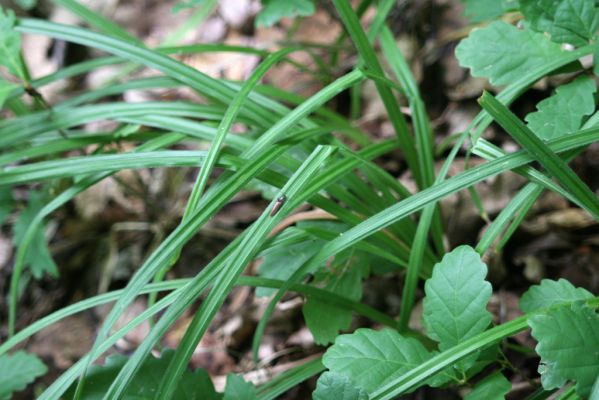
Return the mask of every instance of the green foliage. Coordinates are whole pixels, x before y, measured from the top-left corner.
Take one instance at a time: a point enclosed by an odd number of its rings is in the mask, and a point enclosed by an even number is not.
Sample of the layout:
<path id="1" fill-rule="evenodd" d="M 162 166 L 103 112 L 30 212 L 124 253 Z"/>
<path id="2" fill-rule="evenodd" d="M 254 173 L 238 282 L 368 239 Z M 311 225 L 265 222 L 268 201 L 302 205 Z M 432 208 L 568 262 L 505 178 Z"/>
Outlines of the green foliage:
<path id="1" fill-rule="evenodd" d="M 0 66 L 3 66 L 7 68 L 9 72 L 21 78 L 24 78 L 24 74 L 20 56 L 20 47 L 21 43 L 20 36 L 13 28 L 16 22 L 16 19 L 13 11 L 9 10 L 5 11 L 0 7 Z"/>
<path id="2" fill-rule="evenodd" d="M 528 322 L 532 330 L 532 336 L 539 342 L 535 349 L 541 357 L 539 368 L 544 389 L 550 389 L 562 387 L 568 381 L 576 381 L 576 393 L 582 397 L 587 397 L 590 393 L 596 378 L 599 374 L 599 358 L 596 353 L 599 348 L 599 316 L 596 311 L 583 304 L 574 302 L 571 306 L 559 307 L 531 317 Z"/>
<path id="3" fill-rule="evenodd" d="M 319 247 L 323 242 L 316 238 L 310 237 L 306 240 L 293 244 L 285 244 L 275 247 L 271 247 L 263 257 L 258 269 L 259 275 L 264 278 L 279 279 L 286 280 L 303 264 L 316 253 Z M 269 296 L 273 293 L 273 289 L 265 288 L 257 288 L 255 294 L 259 297 Z"/>
<path id="4" fill-rule="evenodd" d="M 9 96 L 18 86 L 14 84 L 8 82 L 1 78 L 0 79 L 0 109 L 2 109 L 4 105 L 5 102 Z"/>
<path id="5" fill-rule="evenodd" d="M 260 26 L 271 26 L 283 18 L 299 16 L 307 16 L 311 15 L 315 12 L 315 8 L 313 0 L 262 0 L 264 7 L 256 19 L 256 24 Z"/>
<path id="6" fill-rule="evenodd" d="M 547 32 L 550 36 L 552 40 L 558 43 L 567 43 L 576 46 L 583 46 L 589 43 L 594 37 L 599 27 L 599 10 L 595 4 L 595 0 L 521 0 L 521 10 L 527 20 L 530 21 L 532 28 L 540 32 Z"/>
<path id="7" fill-rule="evenodd" d="M 524 118 L 528 123 L 528 127 L 538 136 L 542 139 L 547 140 L 553 139 L 574 132 L 580 128 L 582 123 L 583 117 L 590 115 L 595 111 L 594 96 L 593 96 L 597 89 L 594 80 L 588 76 L 584 75 L 579 77 L 570 83 L 562 85 L 558 87 L 555 94 L 537 104 L 537 111 L 529 114 Z"/>
<path id="8" fill-rule="evenodd" d="M 346 375 L 339 374 L 331 372 L 325 372 L 320 377 L 317 383 L 317 386 L 312 396 L 313 400 L 327 400 L 331 399 L 346 400 L 368 400 L 368 393 L 362 389 L 354 385 Z"/>
<path id="9" fill-rule="evenodd" d="M 520 29 L 501 21 L 496 21 L 483 28 L 476 29 L 471 32 L 468 38 L 462 40 L 456 49 L 456 56 L 463 67 L 470 68 L 472 76 L 488 78 L 492 85 L 498 86 L 513 83 L 529 71 L 540 67 L 561 56 L 563 52 L 559 45 L 548 40 L 543 34 L 527 29 Z"/>
<path id="10" fill-rule="evenodd" d="M 166 368 L 174 355 L 174 351 L 166 350 L 159 358 L 149 357 L 142 365 L 126 391 L 125 398 L 143 399 L 152 398 L 157 389 Z M 101 400 L 129 357 L 116 354 L 107 357 L 105 364 L 92 366 L 89 371 L 89 375 L 83 393 L 83 399 L 88 400 Z M 219 400 L 223 398 L 222 394 L 217 393 L 207 372 L 202 369 L 198 369 L 194 372 L 186 371 L 183 375 L 173 398 L 184 400 L 198 399 Z M 74 384 L 65 394 L 65 398 L 73 398 L 75 391 Z M 238 388 L 237 384 L 233 382 L 233 386 Z"/>
<path id="11" fill-rule="evenodd" d="M 108 65 L 132 63 L 164 73 L 156 78 L 120 82 L 38 110 L 24 95 L 24 88 L 0 80 L 0 101 L 10 101 L 11 114 L 0 123 L 0 223 L 13 209 L 11 193 L 28 193 L 17 186 L 69 176 L 47 198 L 30 190 L 27 205 L 12 228 L 18 248 L 10 291 L 9 334 L 14 334 L 23 259 L 36 277 L 57 272 L 45 242 L 43 221 L 87 188 L 123 168 L 198 166 L 207 153 L 167 149 L 177 143 L 210 145 L 210 163 L 202 169 L 182 221 L 145 260 L 125 288 L 59 310 L 10 337 L 0 348 L 0 367 L 16 344 L 63 317 L 97 305 L 117 301 L 103 323 L 91 352 L 48 387 L 40 399 L 67 398 L 76 391 L 77 379 L 84 375 L 82 399 L 152 397 L 232 399 L 274 398 L 320 372 L 314 399 L 390 399 L 424 386 L 474 386 L 466 399 L 504 398 L 511 386 L 498 368 L 509 366 L 499 353 L 501 341 L 532 326 L 540 359 L 543 385 L 558 388 L 574 380 L 580 395 L 589 395 L 597 373 L 592 349 L 597 348 L 597 297 L 564 281 L 544 281 L 521 296 L 522 317 L 493 326 L 486 307 L 492 292 L 480 257 L 496 239 L 505 243 L 544 189 L 550 189 L 598 216 L 597 198 L 566 164 L 599 137 L 593 82 L 586 74 L 560 87 L 527 116 L 528 126 L 506 108 L 532 85 L 550 74 L 566 71 L 581 75 L 579 59 L 596 51 L 597 9 L 592 1 L 519 1 L 526 19 L 516 27 L 498 20 L 475 30 L 456 49 L 460 63 L 496 85 L 508 85 L 496 96 L 482 95 L 483 110 L 457 140 L 438 175 L 434 167 L 432 125 L 408 63 L 398 51 L 392 32 L 384 25 L 395 1 L 363 2 L 355 11 L 347 0 L 332 0 L 345 30 L 331 50 L 333 60 L 352 59 L 355 46 L 360 62 L 347 75 L 317 49 L 300 43 L 272 54 L 264 50 L 219 44 L 150 49 L 121 28 L 73 0 L 55 0 L 93 26 L 91 30 L 32 19 L 16 21 L 12 12 L 0 13 L 0 63 L 25 82 L 28 73 L 21 60 L 19 32 L 69 41 L 114 55 L 74 65 L 30 83 L 36 88 Z M 224 394 L 216 393 L 206 372 L 186 370 L 193 352 L 235 285 L 258 286 L 257 295 L 274 295 L 258 327 L 254 346 L 257 350 L 269 314 L 288 289 L 306 296 L 302 314 L 318 345 L 334 342 L 322 359 L 314 358 L 256 387 L 237 375 L 229 374 Z M 443 226 L 433 214 L 437 201 L 511 169 L 531 181 L 492 223 L 476 251 L 463 245 L 445 255 Z M 275 197 L 285 193 L 287 201 L 275 216 L 269 212 L 273 204 L 191 280 L 147 284 L 162 278 L 186 245 L 239 191 L 266 186 Z M 366 79 L 372 79 L 398 138 L 377 143 L 355 123 L 327 106 L 339 93 L 356 90 Z M 279 88 L 256 86 L 265 72 L 297 50 L 310 52 L 324 88 L 307 99 Z M 245 83 L 214 79 L 168 55 L 229 50 L 263 56 L 264 60 Z M 363 281 L 371 274 L 396 274 L 406 267 L 406 285 L 402 295 L 402 322 L 361 302 Z M 175 88 L 190 87 L 203 99 L 202 105 L 168 101 L 133 104 L 112 102 L 107 98 L 131 89 Z M 267 0 L 256 22 L 267 27 L 283 18 L 313 14 L 316 6 L 313 0 Z M 88 367 L 136 325 L 161 314 L 147 336 L 130 357 L 111 356 L 103 366 Z M 176 352 L 166 352 L 159 360 L 149 356 L 166 331 L 206 293 Z M 519 7 L 518 1 L 463 0 L 472 22 L 487 22 Z M 400 148 L 418 191 L 407 191 L 374 160 Z M 335 222 L 299 223 L 271 236 L 282 219 L 306 202 L 327 212 Z M 508 155 L 478 137 L 494 119 L 523 146 L 523 150 Z M 453 159 L 470 136 L 476 140 L 474 152 L 491 160 L 445 180 Z M 141 294 L 173 290 L 116 332 L 112 329 L 130 303 Z M 408 328 L 421 279 L 426 279 L 422 322 L 429 337 Z M 353 334 L 338 335 L 350 327 L 354 312 L 391 329 L 357 329 Z M 90 121 L 111 120 L 119 127 L 96 135 L 78 131 Z M 373 47 L 378 37 L 399 84 L 390 81 Z M 217 1 L 190 0 L 180 6 L 203 6 L 193 19 L 207 16 Z M 412 111 L 410 125 L 401 113 L 395 91 L 403 91 Z M 25 229 L 40 226 L 29 249 L 22 242 Z M 259 277 L 243 276 L 245 267 L 260 258 Z M 361 16 L 375 6 L 374 23 L 366 33 Z M 230 135 L 230 126 L 247 127 L 247 135 Z M 313 66 L 293 61 L 292 65 L 309 74 Z M 117 149 L 132 149 L 131 153 L 107 154 Z M 526 164 L 537 161 L 545 170 L 534 169 Z M 221 174 L 212 174 L 214 166 L 225 167 Z M 93 147 L 94 155 L 79 151 Z M 564 42 L 579 48 L 565 50 Z M 491 373 L 480 381 L 480 372 Z"/>
<path id="12" fill-rule="evenodd" d="M 359 301 L 362 296 L 362 280 L 369 275 L 368 257 L 364 254 L 351 250 L 338 255 L 330 266 L 322 268 L 316 272 L 313 284 L 326 290 L 352 300 Z M 303 312 L 306 323 L 313 335 L 316 344 L 327 344 L 333 342 L 341 330 L 348 329 L 352 318 L 352 313 L 327 302 L 316 299 L 308 299 L 303 308 Z"/>
<path id="13" fill-rule="evenodd" d="M 380 331 L 369 329 L 358 329 L 352 334 L 338 336 L 334 345 L 329 348 L 323 357 L 323 364 L 331 371 L 338 374 L 346 375 L 354 384 L 368 392 L 372 392 L 378 387 L 408 371 L 431 357 L 431 353 L 416 339 L 406 337 L 391 329 L 384 329 Z"/>
<path id="14" fill-rule="evenodd" d="M 485 309 L 492 293 L 491 285 L 485 280 L 487 272 L 486 265 L 480 260 L 480 256 L 470 246 L 460 246 L 449 253 L 434 267 L 432 277 L 426 281 L 425 288 L 426 295 L 423 305 L 423 319 L 429 337 L 439 342 L 439 349 L 445 350 L 485 330 L 491 322 L 491 314 Z"/>
<path id="15" fill-rule="evenodd" d="M 13 393 L 17 391 L 22 390 L 30 383 L 38 377 L 43 375 L 47 372 L 47 368 L 40 359 L 35 356 L 22 351 L 18 351 L 11 355 L 7 354 L 0 356 L 0 400 L 7 400 L 11 398 Z"/>
<path id="16" fill-rule="evenodd" d="M 242 377 L 235 374 L 228 374 L 227 379 L 223 400 L 253 400 L 257 398 L 256 389 L 252 383 L 245 381 Z"/>
<path id="17" fill-rule="evenodd" d="M 446 350 L 483 331 L 489 326 L 492 317 L 486 308 L 492 293 L 492 287 L 485 279 L 487 272 L 487 267 L 480 259 L 479 255 L 470 246 L 460 246 L 444 256 L 441 262 L 434 266 L 432 277 L 426 281 L 425 288 L 426 295 L 423 304 L 423 320 L 429 337 L 439 342 L 439 350 Z M 455 366 L 463 373 L 470 367 L 475 360 L 475 356 Z"/>
<path id="18" fill-rule="evenodd" d="M 517 8 L 518 4 L 518 0 L 461 0 L 464 5 L 464 14 L 472 23 L 476 23 L 497 18 L 507 12 Z"/>
<path id="19" fill-rule="evenodd" d="M 499 372 L 495 372 L 477 383 L 473 390 L 469 394 L 464 397 L 464 400 L 504 400 L 507 393 L 509 393 L 512 387 L 511 383 L 506 379 L 504 375 Z"/>
<path id="20" fill-rule="evenodd" d="M 523 312 L 529 313 L 556 305 L 574 301 L 590 299 L 594 295 L 582 288 L 577 288 L 568 281 L 564 279 L 560 279 L 557 281 L 547 279 L 543 279 L 539 285 L 535 285 L 529 288 L 522 296 L 520 300 L 520 307 Z"/>
<path id="21" fill-rule="evenodd" d="M 13 210 L 14 206 L 14 202 L 12 196 L 11 190 L 7 190 L 3 189 L 5 190 L 0 190 L 0 226 L 3 224 L 6 218 Z"/>
<path id="22" fill-rule="evenodd" d="M 25 259 L 25 263 L 29 266 L 34 277 L 39 279 L 46 273 L 54 277 L 58 277 L 58 268 L 49 251 L 45 235 L 45 226 L 41 225 L 39 229 L 35 232 Z M 44 195 L 35 191 L 29 191 L 29 201 L 26 208 L 20 214 L 14 226 L 14 243 L 17 247 L 21 245 L 25 234 L 28 228 L 44 205 L 45 201 Z"/>

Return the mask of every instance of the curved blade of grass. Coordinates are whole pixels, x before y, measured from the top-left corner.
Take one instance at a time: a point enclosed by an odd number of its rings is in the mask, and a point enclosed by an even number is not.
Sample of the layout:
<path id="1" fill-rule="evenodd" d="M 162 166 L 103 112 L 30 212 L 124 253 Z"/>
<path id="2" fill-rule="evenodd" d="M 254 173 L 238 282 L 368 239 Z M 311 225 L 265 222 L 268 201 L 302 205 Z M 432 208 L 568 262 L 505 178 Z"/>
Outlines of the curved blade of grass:
<path id="1" fill-rule="evenodd" d="M 244 102 L 256 85 L 268 70 L 287 55 L 299 49 L 289 47 L 276 52 L 270 55 L 255 69 L 236 95 L 224 115 L 219 125 L 203 166 L 201 169 L 186 206 L 183 219 L 187 218 L 190 212 L 196 209 L 206 186 L 209 177 L 214 167 L 222 145 L 226 136 L 238 115 Z"/>
<path id="2" fill-rule="evenodd" d="M 106 34 L 116 37 L 129 42 L 141 44 L 140 40 L 123 29 L 118 25 L 104 17 L 96 13 L 74 0 L 51 0 L 56 4 L 65 8 L 77 15 L 89 24 Z"/>
<path id="3" fill-rule="evenodd" d="M 115 171 L 126 169 L 151 168 L 158 167 L 180 167 L 185 166 L 196 167 L 204 165 L 207 154 L 207 151 L 187 151 L 183 150 L 173 151 L 165 151 L 142 152 L 102 155 L 94 155 L 38 162 L 17 167 L 7 168 L 0 172 L 0 186 L 11 184 L 21 184 L 27 182 L 78 176 L 93 173 Z M 239 164 L 233 160 L 224 156 L 218 167 L 232 168 Z"/>
<path id="4" fill-rule="evenodd" d="M 576 197 L 556 183 L 548 176 L 530 166 L 524 166 L 513 171 L 533 182 L 542 186 L 566 198 L 576 204 L 578 204 L 582 207 Z M 482 138 L 480 138 L 477 142 L 476 146 L 472 149 L 472 153 L 488 160 L 492 160 L 502 156 L 508 153 Z"/>
<path id="5" fill-rule="evenodd" d="M 384 26 L 381 32 L 380 41 L 383 52 L 400 84 L 404 87 L 407 95 L 412 113 L 413 127 L 414 133 L 416 140 L 416 147 L 419 152 L 419 163 L 423 176 L 425 186 L 431 186 L 435 179 L 433 148 L 433 136 L 430 122 L 416 81 L 407 62 L 399 50 L 392 34 L 388 27 Z M 437 206 L 436 210 L 432 216 L 432 235 L 438 254 L 443 254 L 445 250 L 443 242 L 443 229 L 440 212 Z"/>
<path id="6" fill-rule="evenodd" d="M 46 85 L 61 79 L 65 79 L 90 72 L 101 67 L 125 63 L 127 60 L 121 57 L 115 56 L 107 56 L 85 61 L 64 67 L 51 74 L 32 80 L 30 84 L 32 88 L 38 89 Z M 249 47 L 236 45 L 216 44 L 195 44 L 189 45 L 167 47 L 152 49 L 164 55 L 183 55 L 192 53 L 215 52 L 232 52 L 248 54 L 253 54 L 264 57 L 268 56 L 269 52 L 265 50 Z M 11 99 L 25 93 L 24 87 L 20 87 L 11 92 L 8 98 Z M 290 59 L 289 63 L 294 63 Z"/>
<path id="7" fill-rule="evenodd" d="M 49 22 L 30 19 L 20 19 L 14 29 L 24 33 L 38 34 L 68 41 L 103 50 L 160 71 L 171 77 L 184 83 L 200 93 L 223 104 L 230 102 L 235 95 L 235 91 L 224 83 L 212 78 L 189 66 L 159 53 L 124 40 L 96 33 L 83 29 Z M 271 114 L 251 98 L 247 101 L 247 109 L 267 121 L 272 121 L 273 115 Z"/>
<path id="8" fill-rule="evenodd" d="M 526 185 L 508 204 L 500 213 L 486 230 L 483 236 L 477 245 L 476 251 L 483 255 L 489 250 L 497 238 L 504 230 L 505 226 L 508 226 L 503 236 L 494 251 L 499 251 L 511 236 L 543 191 L 544 187 L 536 183 L 531 182 Z M 595 112 L 582 127 L 586 129 L 599 125 L 599 112 Z M 582 149 L 577 149 L 566 152 L 562 156 L 567 163 L 571 161 L 582 152 Z M 486 141 L 479 139 L 476 148 L 480 145 L 484 145 Z M 524 169 L 525 168 L 514 170 L 516 171 Z M 510 220 L 513 220 L 509 226 Z"/>
<path id="9" fill-rule="evenodd" d="M 329 100 L 341 92 L 364 78 L 363 73 L 359 70 L 355 70 L 339 78 L 319 91 L 319 92 L 308 99 L 278 121 L 263 134 L 259 137 L 253 146 L 245 151 L 242 156 L 246 158 L 251 158 L 260 152 L 263 151 L 276 140 L 280 140 L 280 136 L 286 131 L 293 127 L 297 121 L 309 115 Z"/>
<path id="10" fill-rule="evenodd" d="M 223 110 L 212 106 L 204 106 L 181 102 L 148 102 L 144 103 L 115 103 L 94 105 L 71 109 L 63 109 L 59 115 L 44 111 L 15 119 L 0 124 L 0 147 L 18 144 L 27 139 L 46 132 L 67 128 L 67 127 L 97 120 L 112 119 L 121 119 L 129 117 L 141 117 L 148 114 L 155 115 L 163 115 L 186 116 L 214 120 L 221 119 Z M 215 132 L 214 128 L 203 126 L 202 132 Z"/>
<path id="11" fill-rule="evenodd" d="M 124 139 L 113 133 L 105 133 L 77 135 L 73 135 L 71 131 L 68 139 L 63 138 L 46 140 L 41 140 L 29 146 L 16 150 L 11 151 L 0 155 L 0 166 L 30 159 L 42 157 L 47 157 L 54 154 L 76 149 L 80 149 L 93 144 L 97 144 L 104 145 L 112 143 L 116 143 Z M 127 140 L 144 142 L 162 135 L 155 132 L 145 132 L 140 134 L 133 134 L 128 136 Z"/>
<path id="12" fill-rule="evenodd" d="M 543 187 L 533 183 L 529 183 L 517 193 L 503 209 L 485 231 L 482 237 L 476 247 L 476 251 L 483 256 L 491 247 L 497 238 L 504 230 L 506 225 L 511 221 L 513 217 L 519 213 L 523 213 L 523 217 L 528 210 L 534 203 L 543 191 Z"/>
<path id="13" fill-rule="evenodd" d="M 321 358 L 319 357 L 302 365 L 289 370 L 281 374 L 262 386 L 258 388 L 257 400 L 269 400 L 274 399 L 293 387 L 326 369 L 322 363 Z"/>
<path id="14" fill-rule="evenodd" d="M 558 156 L 540 139 L 516 116 L 504 105 L 486 91 L 481 97 L 479 102 L 486 111 L 529 153 L 554 176 L 558 179 L 561 183 L 584 207 L 596 220 L 599 220 L 599 200 L 589 187 L 576 175 L 562 159 Z"/>

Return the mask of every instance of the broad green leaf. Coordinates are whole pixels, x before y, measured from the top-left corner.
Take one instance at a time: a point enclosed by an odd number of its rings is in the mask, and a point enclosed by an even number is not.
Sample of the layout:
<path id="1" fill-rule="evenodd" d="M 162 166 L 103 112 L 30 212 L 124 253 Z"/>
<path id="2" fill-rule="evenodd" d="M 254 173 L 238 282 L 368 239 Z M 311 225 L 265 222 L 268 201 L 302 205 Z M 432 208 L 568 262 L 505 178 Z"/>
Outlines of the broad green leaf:
<path id="1" fill-rule="evenodd" d="M 595 110 L 594 96 L 593 95 L 596 91 L 596 85 L 593 79 L 588 76 L 584 75 L 569 83 L 558 87 L 555 94 L 537 104 L 537 111 L 528 114 L 525 118 L 530 129 L 542 139 L 548 140 L 577 131 L 581 126 L 583 117 L 592 114 Z"/>
<path id="2" fill-rule="evenodd" d="M 530 27 L 540 32 L 547 32 L 550 36 L 552 41 L 559 43 L 567 43 L 577 46 L 582 46 L 587 44 L 594 36 L 599 26 L 599 14 L 598 10 L 595 6 L 595 0 L 521 0 L 521 10 L 527 21 L 530 21 Z"/>
<path id="3" fill-rule="evenodd" d="M 487 267 L 481 260 L 479 255 L 470 246 L 460 246 L 444 256 L 443 260 L 434 266 L 432 277 L 426 281 L 425 286 L 426 295 L 423 304 L 423 320 L 429 336 L 438 341 L 440 350 L 446 350 L 483 331 L 489 326 L 492 318 L 486 307 L 492 293 L 491 284 L 485 280 L 487 273 Z"/>
<path id="4" fill-rule="evenodd" d="M 507 11 L 518 7 L 518 0 L 461 0 L 464 5 L 464 14 L 472 23 L 476 23 L 497 18 L 504 14 Z"/>
<path id="5" fill-rule="evenodd" d="M 593 294 L 582 288 L 577 288 L 568 281 L 564 279 L 560 279 L 557 281 L 547 279 L 543 279 L 539 285 L 531 286 L 522 296 L 520 300 L 520 308 L 525 313 L 529 313 L 561 303 L 592 298 Z"/>
<path id="6" fill-rule="evenodd" d="M 509 84 L 514 82 L 534 68 L 545 65 L 564 53 L 559 45 L 547 39 L 543 34 L 535 32 L 529 29 L 520 29 L 501 21 L 496 21 L 483 28 L 476 29 L 471 32 L 468 38 L 462 40 L 456 49 L 456 55 L 461 65 L 471 69 L 472 76 L 489 78 L 490 83 L 497 86 Z"/>
<path id="7" fill-rule="evenodd" d="M 25 260 L 25 264 L 30 266 L 32 274 L 35 278 L 40 279 L 46 273 L 57 278 L 58 274 L 58 269 L 49 251 L 45 236 L 45 226 L 41 226 L 35 235 L 29 247 Z M 14 225 L 14 242 L 16 246 L 19 246 L 29 226 L 35 218 L 44 205 L 43 198 L 39 193 L 30 190 L 29 195 L 29 202 L 26 208 L 22 211 Z"/>
<path id="8" fill-rule="evenodd" d="M 129 399 L 149 399 L 154 398 L 154 394 L 168 364 L 174 355 L 174 351 L 168 350 L 163 353 L 160 358 L 149 357 L 142 365 L 126 391 L 124 398 Z M 83 391 L 82 398 L 86 400 L 101 400 L 122 367 L 129 358 L 118 354 L 109 356 L 106 360 L 105 365 L 95 365 L 90 368 Z M 187 371 L 183 374 L 173 398 L 184 400 L 200 399 L 211 400 L 220 400 L 222 395 L 216 392 L 209 376 L 205 370 L 199 369 L 193 372 Z M 76 385 L 72 385 L 65 394 L 64 398 L 73 398 Z"/>
<path id="9" fill-rule="evenodd" d="M 6 354 L 0 357 L 0 400 L 7 400 L 12 398 L 12 393 L 16 391 L 23 390 L 28 384 L 32 382 L 38 377 L 47 373 L 47 368 L 39 358 L 23 351 L 19 351 L 11 355 Z"/>
<path id="10" fill-rule="evenodd" d="M 554 22 L 556 12 L 561 0 L 520 0 L 520 10 L 526 20 L 530 23 L 530 27 L 535 30 L 541 32 L 549 32 Z"/>
<path id="11" fill-rule="evenodd" d="M 0 6 L 0 66 L 3 66 L 7 68 L 9 72 L 19 77 L 23 77 L 22 64 L 20 60 L 20 34 L 13 29 L 16 22 L 16 18 L 12 10 L 4 11 Z"/>
<path id="12" fill-rule="evenodd" d="M 312 0 L 263 0 L 264 7 L 257 17 L 256 22 L 257 26 L 271 26 L 283 18 L 287 17 L 304 16 L 312 15 L 315 11 L 315 7 Z"/>
<path id="13" fill-rule="evenodd" d="M 549 310 L 545 313 L 530 317 L 528 323 L 532 330 L 532 336 L 539 342 L 535 348 L 541 359 L 539 370 L 544 389 L 551 389 L 563 386 L 566 381 L 576 381 L 576 393 L 582 397 L 586 397 L 590 394 L 592 386 L 599 372 L 599 357 L 597 353 L 599 346 L 599 316 L 596 311 L 578 303 L 574 303 L 571 305 Z"/>
<path id="14" fill-rule="evenodd" d="M 240 376 L 231 373 L 227 376 L 227 380 L 223 400 L 253 400 L 257 398 L 256 389 L 252 383 L 246 381 Z"/>
<path id="15" fill-rule="evenodd" d="M 598 10 L 595 6 L 595 0 L 562 0 L 556 10 L 554 23 L 552 28 L 549 32 L 553 41 L 560 43 L 569 43 L 576 46 L 584 46 L 593 38 L 599 26 L 599 14 Z"/>
<path id="16" fill-rule="evenodd" d="M 360 387 L 369 392 L 396 378 L 430 358 L 430 354 L 418 340 L 407 338 L 392 329 L 384 329 L 380 331 L 369 329 L 359 329 L 352 334 L 342 335 L 337 338 L 334 345 L 327 350 L 323 357 L 323 363 L 330 371 L 348 376 L 350 380 Z"/>
<path id="17" fill-rule="evenodd" d="M 8 82 L 0 78 L 0 109 L 2 109 L 4 105 L 4 103 L 13 90 L 19 86 L 16 85 Z"/>
<path id="18" fill-rule="evenodd" d="M 346 375 L 330 372 L 324 372 L 319 378 L 317 382 L 317 386 L 312 396 L 313 400 L 328 400 L 332 399 L 343 400 L 368 400 L 368 393 L 353 383 Z"/>
<path id="19" fill-rule="evenodd" d="M 368 259 L 361 254 L 350 251 L 338 256 L 330 266 L 322 268 L 315 274 L 314 285 L 355 301 L 361 300 L 362 294 L 362 279 L 369 274 Z M 309 298 L 303 307 L 303 312 L 306 323 L 313 335 L 315 343 L 323 345 L 333 342 L 341 330 L 349 329 L 352 318 L 351 311 L 342 309 L 325 301 Z"/>
<path id="20" fill-rule="evenodd" d="M 494 372 L 494 373 L 485 378 L 481 381 L 477 383 L 473 390 L 469 394 L 464 397 L 464 400 L 504 400 L 506 395 L 511 390 L 512 384 L 499 372 Z"/>
<path id="21" fill-rule="evenodd" d="M 278 250 L 269 251 L 263 258 L 262 262 L 258 268 L 259 276 L 266 278 L 286 280 L 302 265 L 319 250 L 323 241 L 315 238 L 302 242 L 286 246 L 281 246 Z M 255 292 L 256 296 L 262 297 L 271 295 L 275 289 L 265 288 L 257 288 Z"/>

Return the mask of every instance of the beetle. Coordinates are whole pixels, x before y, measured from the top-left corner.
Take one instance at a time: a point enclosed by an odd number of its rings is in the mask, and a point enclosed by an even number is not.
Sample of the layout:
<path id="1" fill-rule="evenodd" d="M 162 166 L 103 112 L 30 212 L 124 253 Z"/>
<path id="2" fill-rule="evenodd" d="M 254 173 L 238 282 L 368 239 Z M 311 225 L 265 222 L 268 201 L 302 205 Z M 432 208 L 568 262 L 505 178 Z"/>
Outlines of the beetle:
<path id="1" fill-rule="evenodd" d="M 271 217 L 275 215 L 279 211 L 286 201 L 288 199 L 287 198 L 284 194 L 280 196 L 279 196 L 273 206 L 271 210 L 270 215 Z"/>

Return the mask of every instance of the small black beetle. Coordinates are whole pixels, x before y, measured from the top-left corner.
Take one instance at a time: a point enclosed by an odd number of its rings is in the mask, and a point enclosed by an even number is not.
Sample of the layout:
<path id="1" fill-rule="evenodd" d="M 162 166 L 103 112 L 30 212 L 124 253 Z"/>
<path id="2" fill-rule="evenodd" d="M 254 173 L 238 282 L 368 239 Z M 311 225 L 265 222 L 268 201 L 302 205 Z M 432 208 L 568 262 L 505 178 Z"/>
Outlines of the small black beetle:
<path id="1" fill-rule="evenodd" d="M 284 204 L 287 199 L 287 197 L 283 194 L 284 195 L 279 196 L 276 201 L 272 208 L 271 213 L 270 211 L 270 216 L 274 216 L 280 209 Z"/>

